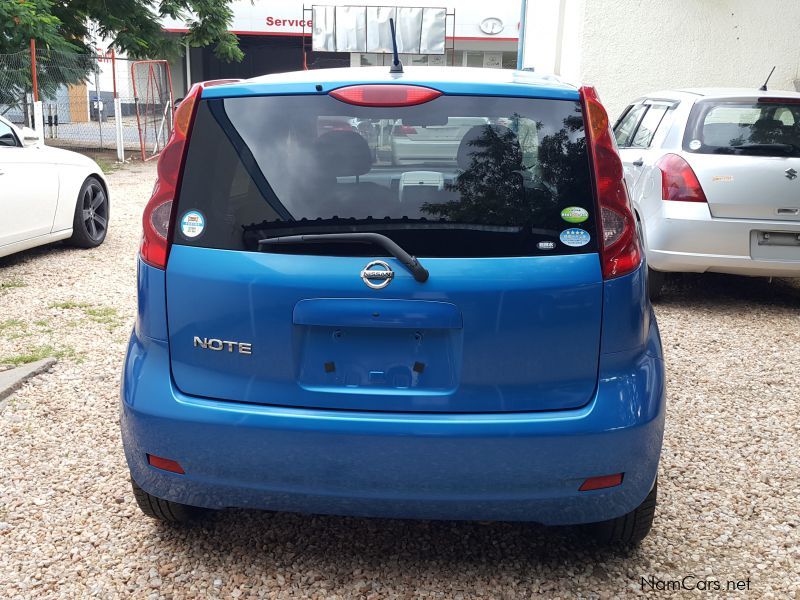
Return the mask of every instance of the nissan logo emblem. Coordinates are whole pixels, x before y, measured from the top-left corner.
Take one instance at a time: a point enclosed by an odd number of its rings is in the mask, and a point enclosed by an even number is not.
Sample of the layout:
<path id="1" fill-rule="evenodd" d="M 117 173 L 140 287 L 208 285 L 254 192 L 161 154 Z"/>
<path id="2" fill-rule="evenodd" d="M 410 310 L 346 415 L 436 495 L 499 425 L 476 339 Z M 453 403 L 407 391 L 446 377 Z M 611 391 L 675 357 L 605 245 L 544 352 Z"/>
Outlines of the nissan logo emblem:
<path id="1" fill-rule="evenodd" d="M 394 276 L 394 272 L 386 262 L 380 260 L 376 260 L 367 264 L 360 274 L 361 278 L 367 286 L 373 289 L 381 289 L 385 287 L 390 283 Z"/>

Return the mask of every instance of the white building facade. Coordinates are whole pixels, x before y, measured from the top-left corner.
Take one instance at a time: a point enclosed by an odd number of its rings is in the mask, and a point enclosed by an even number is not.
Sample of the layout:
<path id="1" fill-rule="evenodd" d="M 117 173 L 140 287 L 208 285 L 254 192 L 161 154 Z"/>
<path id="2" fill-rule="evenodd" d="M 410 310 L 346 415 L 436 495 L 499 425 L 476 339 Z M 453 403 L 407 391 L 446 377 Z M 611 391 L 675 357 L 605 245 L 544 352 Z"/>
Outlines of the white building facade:
<path id="1" fill-rule="evenodd" d="M 595 85 L 612 117 L 618 116 L 631 100 L 659 89 L 694 87 L 760 87 L 774 65 L 775 72 L 770 81 L 770 89 L 796 90 L 800 79 L 800 0 L 529 0 L 524 39 L 524 64 L 540 71 L 556 73 L 569 80 Z"/>

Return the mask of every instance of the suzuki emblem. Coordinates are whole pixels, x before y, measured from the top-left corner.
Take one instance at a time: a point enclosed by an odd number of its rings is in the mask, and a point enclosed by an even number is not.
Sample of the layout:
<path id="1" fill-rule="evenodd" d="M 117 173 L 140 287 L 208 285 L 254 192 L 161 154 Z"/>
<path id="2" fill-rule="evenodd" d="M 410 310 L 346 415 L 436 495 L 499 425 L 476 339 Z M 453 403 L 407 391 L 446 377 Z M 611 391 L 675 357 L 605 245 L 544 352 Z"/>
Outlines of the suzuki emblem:
<path id="1" fill-rule="evenodd" d="M 786 177 L 791 180 L 793 180 L 797 178 L 798 173 L 794 168 L 790 168 L 785 171 L 785 173 Z"/>

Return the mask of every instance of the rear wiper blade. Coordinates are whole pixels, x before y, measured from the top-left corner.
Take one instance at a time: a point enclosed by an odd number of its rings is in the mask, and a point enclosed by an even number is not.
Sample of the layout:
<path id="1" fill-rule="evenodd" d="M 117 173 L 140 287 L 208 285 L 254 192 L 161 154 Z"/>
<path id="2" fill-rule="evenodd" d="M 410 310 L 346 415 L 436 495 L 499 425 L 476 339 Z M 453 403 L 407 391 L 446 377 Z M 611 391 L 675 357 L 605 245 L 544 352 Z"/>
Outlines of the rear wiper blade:
<path id="1" fill-rule="evenodd" d="M 411 273 L 416 281 L 423 283 L 429 279 L 429 273 L 416 258 L 407 252 L 387 236 L 371 232 L 355 232 L 349 233 L 316 234 L 283 236 L 259 240 L 259 247 L 274 244 L 282 245 L 312 243 L 365 243 L 377 245 L 399 260 Z"/>

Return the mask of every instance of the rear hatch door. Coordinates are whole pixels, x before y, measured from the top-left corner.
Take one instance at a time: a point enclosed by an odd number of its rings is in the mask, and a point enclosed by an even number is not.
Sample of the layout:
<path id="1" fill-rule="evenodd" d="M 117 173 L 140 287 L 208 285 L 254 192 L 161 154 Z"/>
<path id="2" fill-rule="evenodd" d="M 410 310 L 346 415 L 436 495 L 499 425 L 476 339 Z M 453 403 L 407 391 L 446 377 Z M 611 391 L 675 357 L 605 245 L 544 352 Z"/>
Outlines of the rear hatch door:
<path id="1" fill-rule="evenodd" d="M 602 308 L 602 279 L 595 236 L 594 212 L 580 106 L 575 100 L 443 96 L 422 105 L 389 108 L 353 106 L 325 95 L 221 98 L 201 101 L 192 131 L 178 203 L 174 238 L 166 274 L 171 365 L 175 384 L 187 394 L 231 401 L 314 408 L 428 412 L 492 412 L 569 409 L 589 403 L 596 389 Z M 342 116 L 377 122 L 387 119 L 429 123 L 456 117 L 485 119 L 484 129 L 459 142 L 466 146 L 456 174 L 446 168 L 446 186 L 431 186 L 426 201 L 404 206 L 395 182 L 405 170 L 438 170 L 433 162 L 400 167 L 376 159 L 375 142 L 354 131 L 321 131 L 316 122 Z M 360 243 L 259 244 L 259 240 L 290 235 L 355 232 L 384 234 L 419 259 L 431 274 L 426 283 L 417 282 L 401 262 L 378 247 Z"/>
<path id="2" fill-rule="evenodd" d="M 712 217 L 786 221 L 800 221 L 800 100 L 772 98 L 762 100 L 709 100 L 696 103 L 692 111 L 684 142 L 684 151 L 704 190 Z"/>

